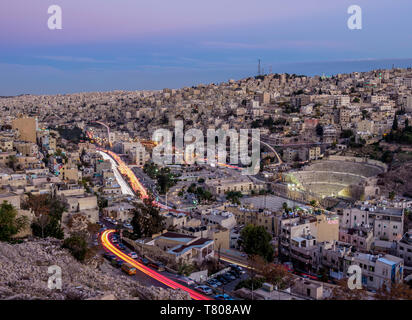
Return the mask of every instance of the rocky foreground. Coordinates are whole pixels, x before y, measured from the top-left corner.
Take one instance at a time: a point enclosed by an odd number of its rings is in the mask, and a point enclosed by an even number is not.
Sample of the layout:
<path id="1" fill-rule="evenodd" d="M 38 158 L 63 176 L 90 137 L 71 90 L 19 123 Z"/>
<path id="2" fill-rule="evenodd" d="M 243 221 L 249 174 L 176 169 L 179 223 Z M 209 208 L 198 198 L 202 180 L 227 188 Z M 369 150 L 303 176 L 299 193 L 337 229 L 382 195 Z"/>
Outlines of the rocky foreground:
<path id="1" fill-rule="evenodd" d="M 68 251 L 61 248 L 61 241 L 54 239 L 42 239 L 38 240 L 28 240 L 23 243 L 13 245 L 6 243 L 0 243 L 0 299 L 13 300 L 20 299 L 29 300 L 44 299 L 63 300 L 104 299 L 137 299 L 160 300 L 179 300 L 190 299 L 188 294 L 179 290 L 165 289 L 157 287 L 146 287 L 130 277 L 107 271 L 110 267 L 100 259 L 96 259 L 87 265 L 80 263 L 72 257 Z M 62 268 L 62 289 L 48 289 L 48 278 L 53 275 L 48 273 L 48 268 L 54 264 Z"/>

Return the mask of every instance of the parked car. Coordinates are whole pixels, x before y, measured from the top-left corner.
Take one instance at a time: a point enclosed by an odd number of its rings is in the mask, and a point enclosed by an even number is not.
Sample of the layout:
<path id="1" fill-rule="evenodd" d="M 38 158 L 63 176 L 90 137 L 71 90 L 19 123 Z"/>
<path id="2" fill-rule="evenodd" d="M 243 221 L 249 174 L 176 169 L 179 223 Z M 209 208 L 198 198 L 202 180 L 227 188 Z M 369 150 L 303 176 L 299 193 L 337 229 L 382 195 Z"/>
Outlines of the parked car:
<path id="1" fill-rule="evenodd" d="M 194 288 L 204 294 L 209 295 L 213 294 L 213 290 L 209 287 L 204 285 L 199 285 L 201 286 L 197 286 Z"/>
<path id="2" fill-rule="evenodd" d="M 118 243 L 117 246 L 119 249 L 124 250 L 126 249 L 125 245 L 121 244 L 123 243 Z"/>
<path id="3" fill-rule="evenodd" d="M 234 271 L 230 271 L 229 273 L 228 271 L 228 274 L 233 276 L 234 278 L 235 276 L 235 279 L 239 278 L 240 276 L 238 272 Z"/>
<path id="4" fill-rule="evenodd" d="M 215 278 L 213 279 L 218 287 L 222 285 L 222 281 L 221 283 L 218 279 Z"/>
<path id="5" fill-rule="evenodd" d="M 148 265 L 149 264 L 149 260 L 145 258 L 140 259 L 142 260 L 141 263 L 145 264 L 143 265 Z"/>
<path id="6" fill-rule="evenodd" d="M 231 269 L 236 272 L 239 273 L 244 274 L 242 273 L 246 273 L 245 272 L 242 267 L 241 267 L 237 265 L 234 264 L 230 265 Z"/>
<path id="7" fill-rule="evenodd" d="M 214 295 L 214 299 L 219 300 L 234 300 L 233 298 L 226 294 L 219 294 L 215 296 Z"/>
<path id="8" fill-rule="evenodd" d="M 219 287 L 218 282 L 216 280 L 212 279 L 211 279 L 207 281 L 207 284 L 212 287 L 215 288 Z"/>
<path id="9" fill-rule="evenodd" d="M 103 254 L 103 257 L 110 261 L 116 257 L 116 256 L 110 253 L 107 252 Z"/>
<path id="10" fill-rule="evenodd" d="M 138 255 L 134 252 L 132 252 L 128 254 L 132 259 L 137 259 L 138 257 Z"/>
<path id="11" fill-rule="evenodd" d="M 183 283 L 188 286 L 193 285 L 196 283 L 191 279 L 187 277 L 182 276 L 176 279 L 178 280 L 178 281 Z"/>
<path id="12" fill-rule="evenodd" d="M 230 281 L 221 275 L 220 274 L 217 278 L 219 282 L 221 282 L 222 284 L 226 284 Z"/>
<path id="13" fill-rule="evenodd" d="M 229 281 L 229 282 L 236 279 L 234 276 L 229 273 L 226 273 L 222 276 Z"/>
<path id="14" fill-rule="evenodd" d="M 116 258 L 115 258 L 111 260 L 112 265 L 116 267 L 121 267 L 123 265 L 124 261 L 120 259 Z"/>
<path id="15" fill-rule="evenodd" d="M 132 225 L 128 223 L 124 223 L 123 226 L 124 227 L 128 229 L 133 229 Z"/>
<path id="16" fill-rule="evenodd" d="M 156 263 L 152 262 L 154 263 L 149 263 L 148 266 L 158 271 L 160 271 L 160 272 L 165 270 L 164 265 L 160 263 Z"/>

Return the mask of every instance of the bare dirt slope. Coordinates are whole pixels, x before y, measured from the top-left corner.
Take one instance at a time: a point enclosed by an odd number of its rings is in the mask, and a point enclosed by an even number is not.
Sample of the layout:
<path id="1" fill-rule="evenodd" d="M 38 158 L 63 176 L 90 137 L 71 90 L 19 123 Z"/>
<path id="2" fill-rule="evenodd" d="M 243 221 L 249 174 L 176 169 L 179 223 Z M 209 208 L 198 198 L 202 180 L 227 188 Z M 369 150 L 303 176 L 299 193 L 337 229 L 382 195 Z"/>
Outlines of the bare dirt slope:
<path id="1" fill-rule="evenodd" d="M 384 194 L 389 194 L 389 192 L 394 191 L 397 195 L 401 196 L 405 196 L 412 197 L 412 161 L 408 161 L 410 162 L 403 163 L 397 166 L 383 175 L 379 180 L 380 188 Z"/>

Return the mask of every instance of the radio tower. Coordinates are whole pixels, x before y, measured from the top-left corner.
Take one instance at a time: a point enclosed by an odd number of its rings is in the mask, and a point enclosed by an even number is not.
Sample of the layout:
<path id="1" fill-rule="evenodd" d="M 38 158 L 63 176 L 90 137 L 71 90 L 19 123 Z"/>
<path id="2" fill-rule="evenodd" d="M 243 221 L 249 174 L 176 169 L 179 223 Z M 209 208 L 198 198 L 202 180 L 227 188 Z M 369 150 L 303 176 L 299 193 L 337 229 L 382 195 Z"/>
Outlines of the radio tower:
<path id="1" fill-rule="evenodd" d="M 258 76 L 262 75 L 261 74 L 261 61 L 262 60 L 258 59 Z"/>

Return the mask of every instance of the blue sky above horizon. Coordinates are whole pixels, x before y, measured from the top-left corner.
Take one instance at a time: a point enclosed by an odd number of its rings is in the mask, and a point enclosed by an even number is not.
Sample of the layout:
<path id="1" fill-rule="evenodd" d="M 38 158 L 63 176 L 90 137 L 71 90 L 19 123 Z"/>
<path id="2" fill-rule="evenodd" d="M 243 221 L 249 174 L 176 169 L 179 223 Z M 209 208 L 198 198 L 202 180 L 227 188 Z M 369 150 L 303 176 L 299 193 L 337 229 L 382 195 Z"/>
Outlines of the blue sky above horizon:
<path id="1" fill-rule="evenodd" d="M 313 75 L 366 70 L 376 68 L 390 68 L 393 64 L 404 67 L 412 65 L 412 21 L 409 16 L 412 11 L 412 0 L 386 0 L 258 0 L 254 1 L 234 0 L 210 0 L 206 2 L 183 0 L 168 1 L 164 0 L 141 1 L 137 0 L 2 0 L 0 4 L 0 95 L 13 95 L 26 93 L 49 94 L 91 91 L 128 90 L 174 88 L 205 83 L 226 81 L 255 75 L 257 71 L 257 59 L 261 58 L 264 71 L 283 72 Z M 63 14 L 63 30 L 48 30 L 47 25 L 47 8 L 54 3 L 62 7 Z M 347 29 L 348 7 L 353 4 L 361 6 L 363 13 L 363 30 L 351 30 Z"/>

